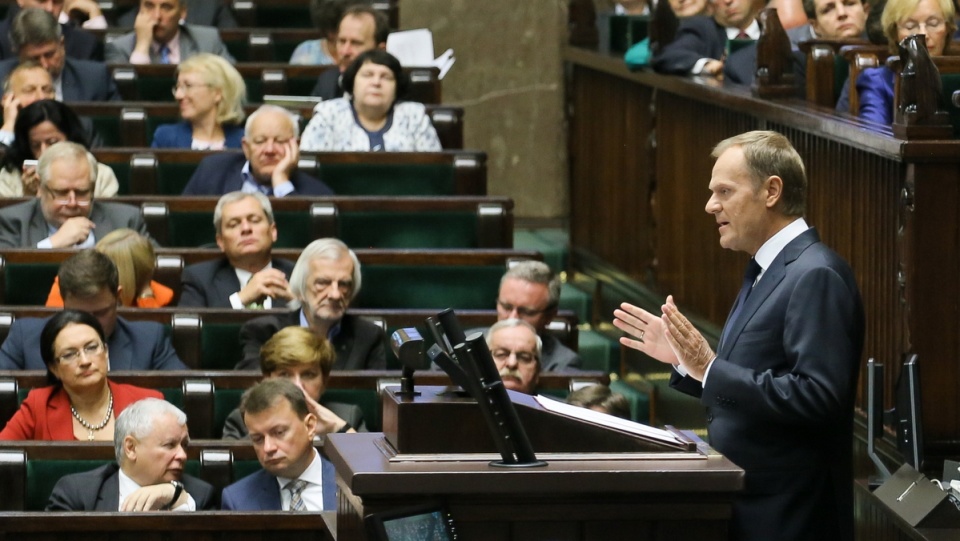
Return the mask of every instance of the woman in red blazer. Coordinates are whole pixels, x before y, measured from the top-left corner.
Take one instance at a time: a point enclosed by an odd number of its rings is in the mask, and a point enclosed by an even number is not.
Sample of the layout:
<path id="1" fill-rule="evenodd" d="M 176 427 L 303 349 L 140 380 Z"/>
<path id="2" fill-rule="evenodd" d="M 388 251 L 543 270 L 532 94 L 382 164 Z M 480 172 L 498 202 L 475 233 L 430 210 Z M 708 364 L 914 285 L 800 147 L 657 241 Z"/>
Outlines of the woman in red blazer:
<path id="1" fill-rule="evenodd" d="M 40 339 L 41 355 L 48 370 L 47 375 L 52 385 L 30 391 L 20 408 L 0 432 L 0 440 L 113 440 L 115 419 L 123 409 L 134 402 L 147 397 L 163 398 L 159 392 L 130 385 L 109 382 L 107 378 L 108 354 L 105 335 L 98 320 L 88 313 L 74 310 L 64 310 L 51 318 L 44 327 Z"/>

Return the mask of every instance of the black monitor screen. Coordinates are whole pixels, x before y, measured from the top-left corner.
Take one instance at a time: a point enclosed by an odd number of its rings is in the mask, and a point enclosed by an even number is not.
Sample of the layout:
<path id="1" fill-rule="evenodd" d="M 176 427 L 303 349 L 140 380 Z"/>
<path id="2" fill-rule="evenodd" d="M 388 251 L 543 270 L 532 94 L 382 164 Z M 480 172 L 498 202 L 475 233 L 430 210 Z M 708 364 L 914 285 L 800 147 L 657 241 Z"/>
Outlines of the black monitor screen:
<path id="1" fill-rule="evenodd" d="M 453 541 L 457 538 L 453 534 L 451 520 L 448 513 L 441 506 L 402 509 L 369 515 L 365 518 L 368 531 L 372 538 L 382 541 Z"/>

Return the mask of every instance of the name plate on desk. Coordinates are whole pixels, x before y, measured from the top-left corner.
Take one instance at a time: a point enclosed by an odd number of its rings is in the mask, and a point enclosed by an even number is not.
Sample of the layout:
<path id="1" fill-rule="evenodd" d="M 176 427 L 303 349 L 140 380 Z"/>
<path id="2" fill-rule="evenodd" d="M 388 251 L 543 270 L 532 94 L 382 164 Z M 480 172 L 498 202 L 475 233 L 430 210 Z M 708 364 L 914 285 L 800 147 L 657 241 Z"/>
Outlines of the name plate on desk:
<path id="1" fill-rule="evenodd" d="M 948 498 L 948 494 L 908 464 L 904 464 L 886 481 L 873 492 L 875 496 L 901 518 L 913 527 L 934 528 L 960 528 L 960 509 Z"/>

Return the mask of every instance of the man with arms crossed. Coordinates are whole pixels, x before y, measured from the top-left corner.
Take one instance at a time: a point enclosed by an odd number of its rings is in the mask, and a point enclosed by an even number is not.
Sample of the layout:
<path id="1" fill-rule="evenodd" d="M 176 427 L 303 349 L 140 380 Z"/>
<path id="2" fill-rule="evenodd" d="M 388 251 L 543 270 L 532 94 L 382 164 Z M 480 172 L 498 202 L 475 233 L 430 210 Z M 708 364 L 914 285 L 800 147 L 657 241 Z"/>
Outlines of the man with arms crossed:
<path id="1" fill-rule="evenodd" d="M 817 232 L 804 221 L 807 184 L 802 160 L 786 138 L 775 132 L 757 130 L 719 142 L 712 155 L 717 158 L 709 185 L 711 193 L 705 210 L 716 218 L 722 247 L 752 255 L 740 294 L 726 323 L 716 353 L 680 311 L 670 295 L 657 316 L 625 302 L 616 312 L 614 324 L 634 338 L 621 338 L 621 343 L 675 367 L 670 386 L 699 398 L 707 408 L 706 416 L 711 445 L 745 470 L 745 489 L 734 502 L 730 538 L 740 540 L 853 540 L 852 447 L 853 406 L 864 336 L 864 310 L 854 276 L 848 264 L 820 241 Z"/>

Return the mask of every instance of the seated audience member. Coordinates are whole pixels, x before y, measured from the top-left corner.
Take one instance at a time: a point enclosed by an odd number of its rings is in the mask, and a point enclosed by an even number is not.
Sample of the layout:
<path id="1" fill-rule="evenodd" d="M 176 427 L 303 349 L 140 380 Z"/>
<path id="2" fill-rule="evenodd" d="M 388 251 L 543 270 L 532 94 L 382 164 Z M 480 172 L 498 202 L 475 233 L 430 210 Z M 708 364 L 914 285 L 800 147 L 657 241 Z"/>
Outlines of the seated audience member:
<path id="1" fill-rule="evenodd" d="M 951 0 L 888 0 L 882 14 L 881 21 L 888 40 L 891 54 L 898 55 L 898 42 L 913 34 L 924 34 L 927 50 L 931 56 L 941 56 L 945 54 L 953 35 L 957 28 L 954 5 Z M 859 117 L 889 126 L 893 120 L 895 73 L 882 62 L 880 67 L 864 69 L 856 82 L 859 99 Z"/>
<path id="2" fill-rule="evenodd" d="M 113 79 L 105 64 L 101 62 L 74 58 L 66 54 L 61 25 L 46 11 L 35 9 L 23 9 L 14 18 L 10 34 L 11 40 L 18 56 L 0 61 L 0 79 L 5 79 L 19 62 L 30 61 L 38 63 L 48 71 L 53 82 L 56 99 L 60 101 L 109 101 L 122 99 Z"/>
<path id="3" fill-rule="evenodd" d="M 614 393 L 605 385 L 596 384 L 583 387 L 570 393 L 567 397 L 567 403 L 599 412 L 609 414 L 627 420 L 631 420 L 630 406 L 625 397 L 618 393 Z"/>
<path id="4" fill-rule="evenodd" d="M 289 63 L 293 65 L 328 65 L 337 64 L 337 29 L 340 21 L 347 7 L 358 2 L 360 0 L 310 0 L 309 6 L 312 21 L 322 37 L 318 39 L 307 40 L 297 45 L 292 54 Z"/>
<path id="5" fill-rule="evenodd" d="M 240 149 L 243 130 L 241 124 L 245 116 L 243 105 L 246 99 L 246 87 L 242 77 L 233 66 L 221 57 L 207 53 L 199 53 L 180 63 L 177 69 L 177 81 L 172 90 L 179 106 L 182 123 L 158 125 L 153 137 L 152 148 L 181 148 L 199 150 L 220 150 L 224 148 Z"/>
<path id="6" fill-rule="evenodd" d="M 39 353 L 47 370 L 49 386 L 31 390 L 19 409 L 7 423 L 0 435 L 0 440 L 113 440 L 115 416 L 137 400 L 150 397 L 161 398 L 160 392 L 131 385 L 110 382 L 107 377 L 109 358 L 106 335 L 98 320 L 88 313 L 75 310 L 65 310 L 48 319 L 43 326 L 39 341 Z"/>
<path id="7" fill-rule="evenodd" d="M 519 319 L 507 319 L 496 322 L 487 332 L 486 337 L 487 344 L 504 385 L 508 389 L 531 395 L 537 394 L 537 387 L 541 366 L 540 358 L 542 343 L 533 326 Z"/>
<path id="8" fill-rule="evenodd" d="M 502 277 L 496 304 L 498 320 L 520 319 L 531 325 L 537 331 L 542 343 L 540 364 L 544 371 L 561 371 L 581 368 L 582 361 L 578 354 L 564 345 L 552 334 L 547 330 L 547 326 L 556 316 L 560 300 L 561 288 L 560 278 L 543 262 L 529 260 L 514 264 Z"/>
<path id="9" fill-rule="evenodd" d="M 254 511 L 284 510 L 293 511 L 306 511 L 337 510 L 336 472 L 331 463 L 314 448 L 313 438 L 317 430 L 318 420 L 310 410 L 303 391 L 288 379 L 272 378 L 259 383 L 244 393 L 239 409 L 258 458 L 264 468 L 222 489 L 222 510 Z"/>
<path id="10" fill-rule="evenodd" d="M 235 191 L 222 196 L 215 207 L 213 219 L 218 247 L 225 254 L 223 258 L 192 264 L 185 268 L 182 275 L 182 290 L 179 307 L 254 308 L 281 308 L 291 299 L 288 280 L 294 266 L 289 260 L 271 257 L 272 246 L 278 236 L 270 201 L 264 194 Z"/>
<path id="11" fill-rule="evenodd" d="M 337 26 L 336 52 L 338 69 L 322 71 L 311 94 L 324 100 L 329 100 L 344 96 L 344 90 L 340 83 L 341 76 L 359 55 L 372 49 L 385 49 L 389 30 L 389 21 L 385 15 L 369 5 L 357 4 L 346 9 Z"/>
<path id="12" fill-rule="evenodd" d="M 761 0 L 729 0 L 717 5 L 713 17 L 703 16 L 695 16 L 681 20 L 675 40 L 661 50 L 653 59 L 653 67 L 657 72 L 676 75 L 699 75 L 720 77 L 731 70 L 753 72 L 753 65 L 740 65 L 755 63 L 755 55 L 730 53 L 730 43 L 734 40 L 757 40 L 761 32 L 756 17 L 766 4 Z"/>
<path id="13" fill-rule="evenodd" d="M 710 16 L 712 12 L 712 4 L 706 0 L 670 0 L 669 4 L 672 10 L 678 19 L 681 19 L 698 15 L 705 15 Z M 630 47 L 625 54 L 624 59 L 630 69 L 637 69 L 649 66 L 652 59 L 652 52 L 650 49 L 650 38 L 649 36 Z"/>
<path id="14" fill-rule="evenodd" d="M 247 118 L 242 144 L 243 155 L 236 153 L 219 153 L 203 158 L 183 191 L 183 195 L 222 195 L 231 191 L 259 192 L 269 196 L 280 197 L 291 195 L 316 196 L 333 195 L 333 191 L 321 181 L 297 169 L 299 157 L 299 122 L 285 109 L 272 105 L 263 105 Z"/>
<path id="15" fill-rule="evenodd" d="M 38 63 L 31 61 L 26 61 L 18 64 L 9 74 L 4 82 L 4 91 L 2 100 L 3 114 L 3 121 L 0 127 L 0 143 L 7 145 L 11 144 L 14 139 L 14 127 L 19 113 L 21 109 L 37 101 L 45 99 L 55 99 L 55 92 L 52 80 L 48 72 Z"/>
<path id="16" fill-rule="evenodd" d="M 813 39 L 825 39 L 846 40 L 867 39 L 865 34 L 867 16 L 871 5 L 860 0 L 803 0 L 803 7 L 809 21 L 805 24 L 791 28 L 786 31 L 794 50 L 799 43 Z"/>
<path id="17" fill-rule="evenodd" d="M 80 145 L 85 149 L 90 149 L 89 134 L 79 118 L 69 106 L 51 99 L 42 99 L 25 107 L 18 113 L 14 129 L 14 139 L 2 155 L 0 174 L 0 196 L 11 197 L 36 196 L 40 187 L 38 167 L 34 165 L 24 166 L 24 160 L 39 160 L 45 151 L 53 145 L 62 141 L 68 141 Z M 119 189 L 119 182 L 112 168 L 96 161 L 94 192 L 94 197 L 114 197 Z"/>
<path id="18" fill-rule="evenodd" d="M 131 228 L 148 237 L 145 224 L 138 208 L 129 205 L 95 201 L 94 194 L 98 163 L 91 153 L 80 144 L 64 141 L 44 149 L 37 166 L 40 188 L 36 199 L 0 209 L 0 247 L 73 248 L 86 248 L 95 246 L 95 240 L 118 228 Z"/>
<path id="19" fill-rule="evenodd" d="M 343 88 L 352 96 L 324 101 L 316 105 L 312 118 L 305 129 L 300 145 L 301 151 L 386 151 L 397 152 L 442 150 L 438 136 L 422 103 L 397 101 L 405 95 L 409 82 L 397 59 L 385 51 L 375 49 L 361 54 L 344 73 L 342 80 Z"/>
<path id="20" fill-rule="evenodd" d="M 153 246 L 148 239 L 130 229 L 123 228 L 113 231 L 97 242 L 95 249 L 108 256 L 117 268 L 121 293 L 120 298 L 122 305 L 127 307 L 156 308 L 166 306 L 172 301 L 174 294 L 172 289 L 152 280 L 155 269 L 155 254 Z M 47 307 L 63 307 L 63 300 L 60 293 L 59 278 L 55 279 L 46 303 Z"/>
<path id="21" fill-rule="evenodd" d="M 281 378 L 290 380 L 303 391 L 309 410 L 317 419 L 316 434 L 321 435 L 337 432 L 341 433 L 361 431 L 366 431 L 361 408 L 356 405 L 327 401 L 322 398 L 336 358 L 336 354 L 329 342 L 303 327 L 287 327 L 280 330 L 265 343 L 260 352 L 260 368 L 265 378 Z M 227 416 L 223 431 L 223 439 L 248 439 L 248 433 L 238 408 Z"/>
<path id="22" fill-rule="evenodd" d="M 114 438 L 117 461 L 86 472 L 67 475 L 61 478 L 53 488 L 46 511 L 110 511 L 133 512 L 160 511 L 191 511 L 216 508 L 216 493 L 214 487 L 202 480 L 183 473 L 187 460 L 186 447 L 189 441 L 186 415 L 176 407 L 161 399 L 145 399 L 132 404 L 117 417 Z"/>
<path id="23" fill-rule="evenodd" d="M 105 58 L 108 63 L 125 64 L 177 64 L 196 54 L 204 52 L 222 56 L 231 63 L 235 61 L 220 38 L 218 30 L 212 27 L 181 23 L 187 12 L 185 0 L 141 0 L 139 11 L 134 22 L 134 30 L 107 43 L 105 50 Z"/>
<path id="24" fill-rule="evenodd" d="M 221 28 L 236 28 L 238 24 L 227 2 L 204 0 L 184 0 L 186 8 L 185 23 L 193 25 L 211 26 Z M 118 27 L 133 27 L 140 7 L 136 2 L 133 7 L 117 17 Z"/>
<path id="25" fill-rule="evenodd" d="M 13 58 L 17 54 L 10 38 L 12 23 L 18 13 L 23 9 L 37 8 L 49 13 L 52 17 L 60 23 L 67 56 L 78 59 L 87 60 L 102 61 L 104 57 L 104 50 L 102 42 L 94 35 L 68 23 L 64 11 L 65 3 L 61 0 L 17 0 L 16 5 L 11 5 L 8 9 L 8 15 L 0 24 L 0 58 Z M 90 0 L 83 1 L 96 5 L 96 1 Z M 102 28 L 106 27 L 105 20 Z"/>
<path id="26" fill-rule="evenodd" d="M 240 340 L 243 347 L 243 359 L 237 364 L 236 369 L 258 369 L 261 347 L 280 329 L 291 326 L 307 327 L 318 336 L 329 340 L 337 352 L 333 370 L 386 369 L 384 332 L 380 327 L 357 316 L 345 312 L 361 287 L 361 267 L 355 253 L 338 239 L 326 238 L 313 241 L 303 250 L 291 274 L 290 287 L 294 300 L 288 304 L 296 309 L 285 314 L 264 316 L 249 320 L 241 327 Z"/>
<path id="27" fill-rule="evenodd" d="M 65 308 L 69 310 L 80 310 L 94 315 L 103 329 L 110 355 L 109 368 L 113 370 L 186 370 L 187 366 L 179 360 L 162 325 L 156 322 L 140 321 L 128 321 L 116 314 L 122 292 L 116 267 L 106 255 L 94 250 L 83 250 L 64 261 L 59 269 L 58 278 Z M 0 347 L 0 370 L 38 370 L 46 367 L 38 346 L 44 326 L 50 318 L 17 318 L 10 328 L 8 335 Z"/>

